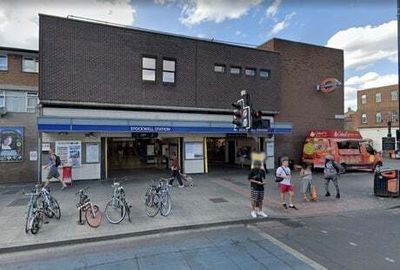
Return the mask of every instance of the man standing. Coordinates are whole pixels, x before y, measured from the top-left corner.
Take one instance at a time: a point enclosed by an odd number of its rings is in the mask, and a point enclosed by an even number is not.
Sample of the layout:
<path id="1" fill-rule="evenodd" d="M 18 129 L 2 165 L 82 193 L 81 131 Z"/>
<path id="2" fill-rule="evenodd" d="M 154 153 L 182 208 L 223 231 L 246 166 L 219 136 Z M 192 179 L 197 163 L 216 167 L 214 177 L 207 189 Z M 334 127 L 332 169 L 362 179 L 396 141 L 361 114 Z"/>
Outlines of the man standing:
<path id="1" fill-rule="evenodd" d="M 60 182 L 62 185 L 62 190 L 68 186 L 61 180 L 60 175 L 58 171 L 58 167 L 62 164 L 60 164 L 60 160 L 58 156 L 54 154 L 53 150 L 51 148 L 48 153 L 49 153 L 49 159 L 48 163 L 44 168 L 49 170 L 46 183 L 45 183 L 44 187 L 46 187 L 50 184 L 50 180 L 53 178 L 55 178 L 60 181 Z"/>
<path id="2" fill-rule="evenodd" d="M 341 170 L 340 166 L 334 161 L 334 157 L 331 155 L 327 155 L 325 158 L 324 176 L 325 180 L 325 185 L 326 195 L 324 196 L 328 197 L 330 196 L 329 187 L 329 182 L 332 181 L 335 187 L 336 191 L 336 198 L 339 199 L 340 197 L 340 192 L 338 184 L 338 175 Z"/>
<path id="3" fill-rule="evenodd" d="M 277 169 L 276 174 L 277 179 L 279 179 L 279 181 L 280 197 L 282 205 L 286 210 L 288 207 L 286 201 L 286 193 L 289 193 L 289 208 L 293 209 L 298 210 L 294 204 L 294 191 L 293 187 L 291 183 L 291 171 L 289 167 L 289 161 L 288 157 L 283 157 L 281 160 L 281 166 Z"/>
<path id="4" fill-rule="evenodd" d="M 264 194 L 265 176 L 265 172 L 262 168 L 262 165 L 260 161 L 255 161 L 253 165 L 253 168 L 250 173 L 248 177 L 249 182 L 250 180 L 251 186 L 251 209 L 252 207 L 251 215 L 254 219 L 258 215 L 262 217 L 267 217 L 269 216 L 262 211 Z M 257 206 L 258 207 L 258 211 L 256 213 L 256 211 Z"/>

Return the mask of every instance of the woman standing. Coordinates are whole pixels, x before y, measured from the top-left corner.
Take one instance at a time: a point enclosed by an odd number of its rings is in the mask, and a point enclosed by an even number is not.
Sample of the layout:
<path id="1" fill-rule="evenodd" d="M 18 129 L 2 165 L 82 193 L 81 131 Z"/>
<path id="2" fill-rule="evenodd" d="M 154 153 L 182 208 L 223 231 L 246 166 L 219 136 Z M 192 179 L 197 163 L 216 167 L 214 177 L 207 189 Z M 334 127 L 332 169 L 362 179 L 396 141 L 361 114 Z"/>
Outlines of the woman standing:
<path id="1" fill-rule="evenodd" d="M 301 182 L 302 191 L 304 200 L 306 202 L 310 201 L 311 197 L 312 176 L 311 164 L 309 163 L 303 163 L 302 168 L 300 172 Z M 310 197 L 309 199 L 307 196 L 308 194 Z"/>

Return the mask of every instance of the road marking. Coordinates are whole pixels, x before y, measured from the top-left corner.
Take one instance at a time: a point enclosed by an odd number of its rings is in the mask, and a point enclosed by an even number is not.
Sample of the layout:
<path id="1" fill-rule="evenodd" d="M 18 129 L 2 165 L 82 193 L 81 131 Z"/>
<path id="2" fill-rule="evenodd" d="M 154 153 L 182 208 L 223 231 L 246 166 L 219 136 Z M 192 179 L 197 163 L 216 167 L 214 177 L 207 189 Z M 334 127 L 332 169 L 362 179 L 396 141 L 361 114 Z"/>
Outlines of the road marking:
<path id="1" fill-rule="evenodd" d="M 349 242 L 350 245 L 354 246 L 358 246 L 359 245 L 353 242 Z"/>
<path id="2" fill-rule="evenodd" d="M 327 234 L 328 232 L 324 230 L 321 230 L 321 233 Z"/>
<path id="3" fill-rule="evenodd" d="M 247 227 L 252 230 L 261 236 L 265 239 L 268 240 L 285 251 L 292 255 L 304 263 L 308 265 L 314 269 L 323 270 L 328 270 L 325 267 L 313 260 L 307 257 L 301 253 L 285 244 L 272 236 L 262 231 L 258 228 L 254 226 L 250 225 Z"/>
<path id="4" fill-rule="evenodd" d="M 389 262 L 393 263 L 396 261 L 388 257 L 386 257 L 385 260 Z"/>

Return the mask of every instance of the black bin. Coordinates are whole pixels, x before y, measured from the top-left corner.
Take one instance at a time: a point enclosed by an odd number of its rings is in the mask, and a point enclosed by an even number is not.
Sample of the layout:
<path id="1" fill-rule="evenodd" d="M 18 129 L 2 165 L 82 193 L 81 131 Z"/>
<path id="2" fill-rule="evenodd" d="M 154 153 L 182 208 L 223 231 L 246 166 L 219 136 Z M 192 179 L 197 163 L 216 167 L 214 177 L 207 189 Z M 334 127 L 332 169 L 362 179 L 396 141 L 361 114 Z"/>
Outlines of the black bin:
<path id="1" fill-rule="evenodd" d="M 374 193 L 376 196 L 385 197 L 398 197 L 400 196 L 399 189 L 399 170 L 393 169 L 378 169 L 375 171 L 374 180 Z"/>

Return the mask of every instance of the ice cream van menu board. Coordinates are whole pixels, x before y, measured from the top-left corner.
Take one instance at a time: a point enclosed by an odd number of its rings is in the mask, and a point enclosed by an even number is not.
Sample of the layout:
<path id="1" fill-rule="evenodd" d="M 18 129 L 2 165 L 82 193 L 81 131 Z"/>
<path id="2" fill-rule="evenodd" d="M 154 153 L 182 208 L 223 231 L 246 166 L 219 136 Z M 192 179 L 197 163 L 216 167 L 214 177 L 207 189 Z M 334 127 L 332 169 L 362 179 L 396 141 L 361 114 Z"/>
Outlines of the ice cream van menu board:
<path id="1" fill-rule="evenodd" d="M 81 165 L 81 141 L 56 141 L 55 148 L 56 156 L 57 154 L 60 158 L 61 162 L 63 165 L 69 165 L 73 167 L 80 167 Z"/>
<path id="2" fill-rule="evenodd" d="M 0 136 L 1 140 L 0 147 L 0 162 L 21 162 L 23 159 L 24 134 L 23 133 L 24 131 L 22 127 L 0 127 Z"/>

